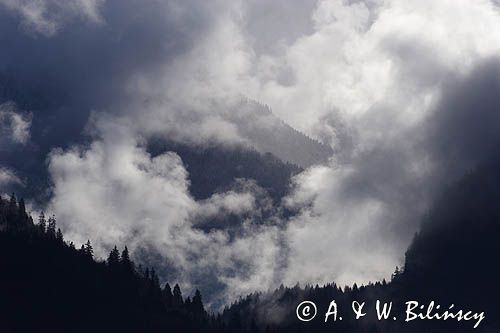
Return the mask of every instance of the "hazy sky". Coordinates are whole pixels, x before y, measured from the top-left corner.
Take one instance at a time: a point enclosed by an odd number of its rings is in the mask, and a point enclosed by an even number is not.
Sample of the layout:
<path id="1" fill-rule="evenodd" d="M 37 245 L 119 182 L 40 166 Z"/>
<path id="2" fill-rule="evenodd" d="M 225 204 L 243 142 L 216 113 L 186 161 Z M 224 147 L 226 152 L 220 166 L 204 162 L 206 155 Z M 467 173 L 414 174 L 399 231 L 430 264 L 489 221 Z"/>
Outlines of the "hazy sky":
<path id="1" fill-rule="evenodd" d="M 395 266 L 402 263 L 404 252 L 435 193 L 494 152 L 500 139 L 499 99 L 500 11 L 495 2 L 483 0 L 361 1 L 254 1 L 21 0 L 0 0 L 0 76 L 3 102 L 27 99 L 26 105 L 7 103 L 0 105 L 0 152 L 6 156 L 0 166 L 0 184 L 24 183 L 13 162 L 23 153 L 37 154 L 54 186 L 47 208 L 58 215 L 68 239 L 79 243 L 92 238 L 100 255 L 115 244 L 154 250 L 176 269 L 177 279 L 185 285 L 219 286 L 221 299 L 227 300 L 257 289 L 266 289 L 283 283 L 366 282 L 389 277 Z M 209 142 L 228 145 L 244 141 L 226 114 L 244 97 L 269 105 L 275 114 L 300 131 L 333 146 L 335 153 L 328 164 L 309 168 L 293 179 L 294 190 L 283 204 L 301 208 L 299 214 L 288 221 L 275 220 L 263 226 L 252 222 L 264 207 L 257 187 L 248 183 L 239 190 L 218 194 L 204 201 L 196 201 L 189 193 L 188 175 L 179 156 L 171 152 L 152 158 L 145 150 L 144 141 L 154 133 L 192 144 Z M 206 233 L 193 226 L 195 219 L 229 213 L 246 216 L 241 232 L 234 238 L 222 231 Z"/>

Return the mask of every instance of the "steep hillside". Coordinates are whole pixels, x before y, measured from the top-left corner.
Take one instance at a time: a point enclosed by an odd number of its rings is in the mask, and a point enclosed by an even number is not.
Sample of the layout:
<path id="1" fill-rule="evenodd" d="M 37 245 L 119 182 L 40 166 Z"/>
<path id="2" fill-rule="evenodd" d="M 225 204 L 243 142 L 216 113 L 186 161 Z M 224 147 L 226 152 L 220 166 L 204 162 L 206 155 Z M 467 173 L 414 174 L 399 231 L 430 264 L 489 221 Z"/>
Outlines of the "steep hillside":
<path id="1" fill-rule="evenodd" d="M 282 160 L 298 165 L 305 168 L 311 165 L 326 162 L 334 153 L 331 147 L 309 137 L 293 128 L 273 114 L 269 107 L 253 101 L 246 101 L 238 105 L 233 112 L 228 114 L 228 119 L 236 124 L 240 135 L 247 139 L 252 143 L 257 150 L 263 153 L 269 152 L 276 156 Z"/>
<path id="2" fill-rule="evenodd" d="M 179 286 L 175 286 L 172 291 L 168 284 L 161 288 L 154 269 L 144 269 L 130 261 L 126 247 L 120 255 L 116 247 L 110 254 L 106 262 L 96 261 L 93 257 L 93 251 L 90 241 L 78 250 L 71 244 L 66 243 L 60 230 L 56 230 L 55 217 L 47 219 L 41 214 L 38 224 L 34 224 L 32 218 L 26 213 L 23 200 L 18 203 L 13 194 L 9 200 L 0 198 L 0 325 L 1 332 L 190 332 L 217 332 L 224 331 L 224 327 L 206 313 L 199 291 L 192 297 L 183 298 Z"/>
<path id="3" fill-rule="evenodd" d="M 477 305 L 487 306 L 496 311 L 500 308 L 496 301 L 500 295 L 500 291 L 496 285 L 500 279 L 500 269 L 496 263 L 500 252 L 500 158 L 497 157 L 465 176 L 460 182 L 449 187 L 423 221 L 421 231 L 415 238 L 406 255 L 405 274 L 405 282 L 411 285 L 425 284 L 429 293 L 440 294 L 451 297 L 459 296 Z"/>
<path id="4" fill-rule="evenodd" d="M 340 287 L 333 283 L 324 286 L 284 287 L 265 293 L 257 293 L 241 299 L 226 309 L 219 319 L 212 318 L 205 313 L 201 304 L 201 296 L 197 293 L 193 298 L 181 299 L 178 287 L 171 293 L 169 285 L 161 289 L 154 271 L 132 266 L 124 252 L 112 251 L 106 263 L 93 260 L 91 243 L 78 250 L 64 242 L 62 234 L 56 231 L 55 220 L 40 218 L 41 223 L 37 224 L 26 214 L 22 200 L 18 203 L 14 196 L 0 200 L 0 264 L 2 268 L 0 291 L 0 324 L 3 331 L 91 331 L 96 332 L 112 330 L 128 331 L 145 330 L 152 332 L 168 329 L 185 332 L 332 332 L 497 332 L 500 327 L 500 307 L 497 302 L 500 293 L 497 285 L 500 278 L 497 262 L 500 251 L 500 207 L 500 158 L 485 164 L 448 189 L 435 204 L 423 222 L 422 229 L 407 252 L 404 270 L 396 270 L 390 282 L 383 281 L 361 286 Z M 425 305 L 433 301 L 446 307 L 452 304 L 458 309 L 484 311 L 486 318 L 475 330 L 473 321 L 455 321 L 417 320 L 405 323 L 405 303 L 413 299 Z M 298 304 L 305 300 L 315 301 L 319 316 L 312 322 L 302 322 L 297 319 L 295 310 Z M 374 311 L 376 300 L 394 303 L 392 315 L 398 320 L 378 320 Z M 332 299 L 337 302 L 343 321 L 324 323 L 324 316 Z M 350 308 L 353 301 L 366 302 L 367 314 L 362 320 L 356 320 Z"/>
<path id="5" fill-rule="evenodd" d="M 467 175 L 459 182 L 449 187 L 423 220 L 421 233 L 417 234 L 406 255 L 406 260 L 403 270 L 397 268 L 390 282 L 379 282 L 365 286 L 354 286 L 341 288 L 333 283 L 322 287 L 314 286 L 283 288 L 267 293 L 254 294 L 240 300 L 227 309 L 224 314 L 225 320 L 248 328 L 255 324 L 262 329 L 269 327 L 278 332 L 468 332 L 498 332 L 500 328 L 500 306 L 498 302 L 500 291 L 498 284 L 500 280 L 500 269 L 497 264 L 500 251 L 500 158 L 495 158 Z M 426 305 L 433 301 L 446 309 L 453 304 L 454 309 L 474 310 L 485 313 L 486 318 L 476 329 L 470 321 L 417 320 L 406 323 L 405 302 L 413 300 Z M 362 320 L 357 321 L 352 318 L 351 304 L 354 300 L 367 303 L 366 307 L 374 308 L 376 300 L 395 302 L 393 313 L 398 320 L 378 321 L 373 310 Z M 295 315 L 296 306 L 304 300 L 311 300 L 316 303 L 319 317 L 310 322 L 300 322 Z M 324 324 L 324 316 L 332 299 L 337 302 L 339 309 L 346 309 L 343 322 Z"/>
<path id="6" fill-rule="evenodd" d="M 202 147 L 193 147 L 158 139 L 150 141 L 149 150 L 153 156 L 166 151 L 174 151 L 180 156 L 189 174 L 191 194 L 197 199 L 205 199 L 216 192 L 227 189 L 239 178 L 255 180 L 258 185 L 266 190 L 277 204 L 289 190 L 290 178 L 301 171 L 302 169 L 290 163 L 283 162 L 271 154 L 262 154 L 252 149 L 241 147 L 218 147 L 214 146 Z"/>

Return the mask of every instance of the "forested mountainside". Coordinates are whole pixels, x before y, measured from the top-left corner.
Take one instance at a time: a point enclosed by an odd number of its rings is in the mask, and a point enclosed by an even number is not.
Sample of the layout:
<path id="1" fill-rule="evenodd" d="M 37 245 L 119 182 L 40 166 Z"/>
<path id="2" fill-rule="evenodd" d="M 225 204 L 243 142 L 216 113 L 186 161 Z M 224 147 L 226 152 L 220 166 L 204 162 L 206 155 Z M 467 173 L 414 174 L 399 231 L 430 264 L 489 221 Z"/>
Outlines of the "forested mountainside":
<path id="1" fill-rule="evenodd" d="M 241 136 L 247 139 L 259 151 L 263 153 L 269 152 L 276 156 L 282 160 L 292 163 L 304 168 L 308 167 L 314 164 L 324 163 L 333 155 L 334 151 L 330 146 L 313 139 L 292 127 L 276 116 L 268 106 L 250 100 L 240 103 L 236 108 L 228 117 L 236 125 Z"/>
<path id="2" fill-rule="evenodd" d="M 55 217 L 46 218 L 41 214 L 36 225 L 31 217 L 26 213 L 23 199 L 18 202 L 13 194 L 10 199 L 0 199 L 0 267 L 2 267 L 0 281 L 0 332 L 7 332 L 210 332 L 224 332 L 225 329 L 221 322 L 208 315 L 204 309 L 201 296 L 198 291 L 191 297 L 183 298 L 179 286 L 175 285 L 172 290 L 168 283 L 161 287 L 154 269 L 137 266 L 130 259 L 126 248 L 120 253 L 115 247 L 105 262 L 94 259 L 90 241 L 79 249 L 64 241 L 62 233 L 56 226 Z"/>
<path id="3" fill-rule="evenodd" d="M 271 326 L 275 332 L 467 332 L 475 331 L 500 332 L 500 292 L 497 285 L 500 280 L 500 269 L 498 263 L 500 248 L 500 158 L 496 158 L 466 175 L 460 182 L 449 187 L 432 208 L 422 222 L 422 229 L 416 236 L 407 252 L 404 267 L 396 270 L 391 281 L 376 282 L 365 286 L 340 287 L 334 283 L 324 286 L 313 286 L 282 288 L 271 292 L 254 294 L 240 300 L 225 310 L 223 317 L 226 321 L 232 320 L 247 328 L 260 323 L 260 328 Z M 475 330 L 471 321 L 416 320 L 405 323 L 405 301 L 415 300 L 427 306 L 432 300 L 444 310 L 454 303 L 454 309 L 484 311 L 486 318 Z M 399 320 L 377 320 L 374 310 L 362 320 L 354 320 L 350 303 L 355 300 L 367 302 L 366 308 L 374 309 L 376 300 L 383 302 L 394 302 L 395 315 Z M 318 317 L 312 322 L 298 322 L 295 312 L 297 305 L 304 300 L 314 301 L 318 308 Z M 324 316 L 332 299 L 337 301 L 339 309 L 348 309 L 343 321 L 324 323 Z"/>
<path id="4" fill-rule="evenodd" d="M 180 156 L 189 174 L 189 179 L 191 183 L 190 192 L 197 199 L 205 199 L 217 192 L 226 190 L 234 184 L 236 179 L 250 179 L 255 180 L 256 184 L 265 189 L 277 204 L 285 194 L 289 191 L 290 178 L 294 175 L 299 173 L 302 169 L 294 164 L 284 162 L 269 153 L 263 154 L 247 147 L 218 147 L 214 146 L 200 147 L 194 147 L 157 138 L 152 140 L 149 145 L 149 151 L 153 156 L 168 151 L 173 151 Z"/>
<path id="5" fill-rule="evenodd" d="M 247 147 L 219 147 L 215 146 L 201 147 L 196 147 L 164 140 L 152 139 L 149 145 L 148 149 L 153 156 L 168 151 L 173 151 L 180 156 L 189 174 L 190 185 L 189 190 L 195 199 L 206 199 L 216 192 L 226 190 L 236 183 L 237 179 L 245 179 L 254 180 L 256 184 L 266 190 L 276 204 L 289 192 L 290 178 L 303 170 L 296 165 L 282 161 L 270 153 L 264 154 Z M 24 181 L 23 186 L 15 189 L 24 196 L 32 198 L 42 203 L 48 200 L 49 194 L 47 190 L 50 186 L 50 177 L 46 168 L 45 157 L 48 152 L 47 147 L 26 147 L 28 158 L 19 158 L 19 152 L 13 151 L 0 151 L 0 156 L 10 161 L 13 169 L 17 170 L 18 175 Z"/>
<path id="6" fill-rule="evenodd" d="M 279 201 L 287 192 L 290 177 L 312 164 L 326 162 L 333 154 L 332 148 L 299 132 L 275 116 L 268 107 L 252 101 L 238 103 L 235 109 L 222 116 L 237 126 L 240 135 L 249 141 L 250 147 L 231 147 L 220 145 L 203 147 L 184 144 L 156 138 L 150 139 L 149 150 L 153 155 L 172 150 L 180 155 L 190 174 L 191 185 L 190 190 L 194 197 L 198 199 L 206 198 L 218 190 L 226 189 L 238 178 L 254 179 L 259 186 L 267 190 L 275 201 Z M 11 103 L 27 113 L 36 112 L 37 116 L 32 118 L 31 141 L 28 145 L 0 149 L 0 159 L 10 162 L 4 166 L 14 169 L 24 181 L 23 187 L 15 188 L 16 192 L 40 202 L 46 201 L 49 195 L 46 190 L 51 184 L 47 173 L 46 162 L 47 154 L 55 147 L 64 149 L 87 142 L 88 138 L 83 133 L 91 107 L 82 104 L 63 107 L 66 96 L 53 96 L 56 92 L 49 86 L 28 84 L 20 78 L 15 78 L 1 71 L 0 76 L 0 104 Z M 80 112 L 73 112 L 76 107 Z"/>
<path id="7" fill-rule="evenodd" d="M 417 235 L 406 254 L 405 273 L 405 281 L 410 287 L 424 285 L 427 293 L 449 298 L 460 297 L 472 306 L 483 307 L 500 320 L 500 306 L 497 301 L 500 297 L 500 291 L 496 285 L 500 279 L 500 268 L 498 261 L 500 250 L 500 155 L 468 174 L 459 182 L 449 187 L 436 203 L 422 223 L 421 231 Z"/>
<path id="8" fill-rule="evenodd" d="M 333 283 L 324 286 L 284 287 L 265 293 L 256 293 L 236 301 L 219 316 L 208 315 L 204 309 L 200 292 L 183 300 L 179 287 L 161 286 L 154 269 L 144 269 L 130 261 L 126 248 L 121 253 L 115 248 L 104 263 L 94 259 L 90 241 L 79 250 L 64 241 L 62 233 L 56 227 L 55 218 L 40 216 L 37 223 L 26 213 L 23 200 L 17 201 L 15 197 L 0 200 L 0 263 L 2 270 L 0 292 L 0 324 L 3 332 L 68 332 L 142 331 L 153 332 L 167 331 L 182 332 L 482 332 L 497 332 L 500 328 L 500 307 L 497 302 L 500 293 L 496 285 L 500 279 L 500 271 L 497 264 L 500 247 L 500 209 L 497 203 L 500 194 L 499 159 L 495 159 L 467 175 L 463 180 L 449 188 L 436 203 L 424 220 L 421 230 L 408 250 L 404 267 L 395 271 L 391 280 L 342 288 Z M 425 306 L 432 301 L 447 309 L 453 303 L 455 308 L 485 313 L 485 318 L 475 330 L 475 321 L 456 321 L 418 320 L 404 322 L 405 301 L 414 300 Z M 355 320 L 350 306 L 353 300 L 366 303 L 366 308 L 374 309 L 376 300 L 394 303 L 391 314 L 399 320 L 377 320 L 375 311 L 368 311 L 363 320 Z M 302 322 L 297 319 L 295 311 L 298 304 L 305 300 L 315 301 L 319 316 L 311 322 Z M 337 302 L 342 321 L 324 323 L 324 316 L 332 299 Z"/>
<path id="9" fill-rule="evenodd" d="M 299 146 L 304 148 L 305 153 L 318 156 L 310 161 L 324 161 L 331 156 L 331 149 L 308 138 L 290 127 L 271 114 L 270 110 L 256 103 L 252 103 L 259 107 L 251 113 L 258 116 L 252 116 L 242 106 L 240 110 L 243 114 L 238 116 L 239 126 L 250 136 L 249 140 L 261 140 L 265 138 L 266 145 L 253 148 L 249 147 L 209 146 L 205 147 L 193 146 L 152 137 L 148 146 L 150 152 L 154 155 L 168 151 L 174 151 L 180 156 L 189 173 L 191 194 L 197 199 L 204 199 L 216 192 L 230 187 L 237 178 L 251 179 L 267 191 L 277 204 L 289 189 L 290 177 L 300 172 L 302 163 L 286 162 L 281 153 L 288 151 L 300 151 Z M 1 72 L 0 77 L 0 105 L 4 103 L 15 105 L 19 109 L 37 113 L 37 117 L 32 117 L 31 140 L 27 145 L 13 145 L 8 148 L 4 144 L 0 149 L 0 159 L 4 161 L 3 166 L 13 169 L 23 181 L 23 186 L 13 187 L 17 193 L 43 203 L 49 199 L 50 178 L 46 165 L 46 157 L 55 146 L 64 149 L 87 142 L 88 138 L 82 134 L 86 121 L 87 113 L 83 112 L 76 118 L 69 109 L 61 106 L 65 100 L 64 96 L 53 96 L 53 90 L 43 85 L 34 86 Z M 264 126 L 265 133 L 260 133 L 257 125 L 253 123 L 268 116 L 272 119 L 269 125 L 274 124 L 274 129 Z M 276 150 L 270 146 L 278 144 Z M 84 109 L 85 105 L 77 107 Z"/>

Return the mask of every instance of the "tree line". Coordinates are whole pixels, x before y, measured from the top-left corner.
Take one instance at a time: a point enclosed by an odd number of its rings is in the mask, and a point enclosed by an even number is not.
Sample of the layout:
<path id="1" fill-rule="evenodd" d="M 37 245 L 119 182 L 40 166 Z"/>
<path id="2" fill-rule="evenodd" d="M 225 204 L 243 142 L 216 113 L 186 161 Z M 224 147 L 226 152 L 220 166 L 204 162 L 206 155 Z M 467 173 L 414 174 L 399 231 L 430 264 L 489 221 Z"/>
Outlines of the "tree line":
<path id="1" fill-rule="evenodd" d="M 121 252 L 115 245 L 105 261 L 96 260 L 90 240 L 77 249 L 73 243 L 65 241 L 62 231 L 58 228 L 55 216 L 46 217 L 44 213 L 39 214 L 37 224 L 26 211 L 25 202 L 12 194 L 9 199 L 0 197 L 0 266 L 2 270 L 0 282 L 0 332 L 163 332 L 167 331 L 188 332 L 223 332 L 228 329 L 221 320 L 205 310 L 200 291 L 196 290 L 192 297 L 183 297 L 180 286 L 176 284 L 172 287 L 166 282 L 162 287 L 154 268 L 134 264 L 126 245 Z"/>
<path id="2" fill-rule="evenodd" d="M 402 268 L 396 268 L 390 280 L 342 287 L 332 282 L 323 286 L 313 285 L 287 287 L 283 286 L 267 292 L 257 292 L 237 300 L 219 314 L 209 314 L 204 308 L 201 294 L 198 290 L 192 297 L 183 297 L 179 285 L 161 285 L 154 268 L 144 268 L 131 260 L 128 248 L 113 248 L 104 262 L 95 259 L 91 242 L 87 241 L 79 250 L 71 243 L 66 242 L 54 216 L 46 217 L 41 213 L 36 224 L 26 210 L 24 200 L 17 200 L 15 196 L 0 199 L 0 332 L 203 332 L 283 333 L 306 332 L 356 332 L 360 333 L 395 332 L 500 332 L 500 292 L 497 286 L 500 276 L 500 270 L 497 263 L 500 252 L 500 178 L 499 173 L 500 161 L 498 157 L 469 174 L 442 194 L 422 222 L 422 227 L 409 248 Z M 396 309 L 404 309 L 401 305 L 408 300 L 417 300 L 424 304 L 434 300 L 444 305 L 454 303 L 456 307 L 484 311 L 487 316 L 483 326 L 473 330 L 467 323 L 422 321 L 407 323 L 403 321 L 378 321 L 372 312 L 359 322 L 347 316 L 341 322 L 325 323 L 320 319 L 309 322 L 298 322 L 295 313 L 296 305 L 305 300 L 314 301 L 320 314 L 324 314 L 333 299 L 337 301 L 340 309 L 348 309 L 353 300 L 365 301 L 372 306 L 376 300 L 392 301 Z M 396 310 L 395 314 L 399 319 L 404 316 Z"/>

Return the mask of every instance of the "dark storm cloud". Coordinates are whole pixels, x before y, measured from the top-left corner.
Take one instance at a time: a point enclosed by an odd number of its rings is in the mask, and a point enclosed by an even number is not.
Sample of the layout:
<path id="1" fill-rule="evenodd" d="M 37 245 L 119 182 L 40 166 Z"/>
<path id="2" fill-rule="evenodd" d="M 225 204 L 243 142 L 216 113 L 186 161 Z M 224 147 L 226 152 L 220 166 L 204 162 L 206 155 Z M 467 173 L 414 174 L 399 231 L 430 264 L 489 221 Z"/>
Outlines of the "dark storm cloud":
<path id="1" fill-rule="evenodd" d="M 388 276 L 388 272 L 403 261 L 405 250 L 418 228 L 420 219 L 446 185 L 461 176 L 470 167 L 491 155 L 498 143 L 496 113 L 497 71 L 488 59 L 499 52 L 496 42 L 498 35 L 485 32 L 486 27 L 497 27 L 500 21 L 496 10 L 487 2 L 433 2 L 321 1 L 313 16 L 316 21 L 315 33 L 299 40 L 288 51 L 287 63 L 295 70 L 295 83 L 279 91 L 279 100 L 266 103 L 304 110 L 291 113 L 301 116 L 299 124 L 306 124 L 313 119 L 321 121 L 310 127 L 333 146 L 337 152 L 329 166 L 312 168 L 297 177 L 295 194 L 290 197 L 291 205 L 308 204 L 300 216 L 293 220 L 288 229 L 288 239 L 292 245 L 287 276 L 302 276 L 305 281 L 327 282 L 333 273 L 340 282 L 361 281 Z M 456 17 L 468 17 L 458 25 L 454 24 Z M 325 255 L 326 248 L 337 255 Z M 288 92 L 291 103 L 284 103 Z"/>
<path id="2" fill-rule="evenodd" d="M 452 180 L 470 170 L 500 152 L 500 62 L 499 58 L 487 59 L 480 64 L 465 78 L 458 79 L 448 83 L 436 112 L 426 120 L 425 145 L 439 167 L 439 176 L 448 177 Z"/>
<path id="3" fill-rule="evenodd" d="M 496 156 L 500 151 L 500 83 L 499 78 L 500 62 L 496 59 L 481 62 L 464 76 L 449 76 L 435 106 L 424 120 L 408 129 L 386 137 L 368 149 L 343 158 L 339 162 L 328 167 L 317 167 L 300 174 L 296 180 L 297 188 L 290 205 L 308 203 L 301 215 L 288 227 L 289 239 L 294 243 L 286 277 L 301 275 L 307 282 L 325 274 L 323 267 L 335 266 L 340 268 L 336 281 L 350 281 L 363 279 L 367 271 L 372 275 L 384 277 L 383 269 L 402 262 L 405 249 L 418 228 L 421 218 L 430 208 L 434 200 L 450 184 L 458 180 L 468 171 Z M 325 248 L 336 249 L 334 258 L 325 253 Z M 392 114 L 387 110 L 378 110 L 379 113 Z M 357 133 L 352 131 L 351 136 L 356 139 Z"/>
<path id="4" fill-rule="evenodd" d="M 66 2 L 46 1 L 19 1 L 1 0 L 0 5 L 0 82 L 0 103 L 8 102 L 31 114 L 30 143 L 13 149 L 0 151 L 0 158 L 4 167 L 9 167 L 28 180 L 26 186 L 16 189 L 23 195 L 40 195 L 48 186 L 48 176 L 45 162 L 49 151 L 55 147 L 68 147 L 88 139 L 83 135 L 91 113 L 95 111 L 117 114 L 121 114 L 133 99 L 127 85 L 135 75 L 146 75 L 155 76 L 158 69 L 193 47 L 214 22 L 216 7 L 194 1 L 184 1 L 180 4 L 174 1 L 155 1 L 115 0 L 103 1 L 71 0 Z M 40 200 L 47 200 L 44 194 Z"/>
<path id="5" fill-rule="evenodd" d="M 139 3 L 133 0 L 119 1 L 109 0 L 98 7 L 100 20 L 95 22 L 78 16 L 69 21 L 54 22 L 61 25 L 53 35 L 47 36 L 35 29 L 28 30 L 21 22 L 19 13 L 0 4 L 0 42 L 4 51 L 0 54 L 0 84 L 9 86 L 12 92 L 6 90 L 0 98 L 12 100 L 34 110 L 34 140 L 41 145 L 45 137 L 56 136 L 56 143 L 79 134 L 91 110 L 116 110 L 127 103 L 126 85 L 131 76 L 137 73 L 153 73 L 158 66 L 166 63 L 188 49 L 196 42 L 197 36 L 211 24 L 208 6 L 185 2 L 181 8 L 170 2 L 147 1 Z"/>

